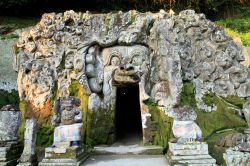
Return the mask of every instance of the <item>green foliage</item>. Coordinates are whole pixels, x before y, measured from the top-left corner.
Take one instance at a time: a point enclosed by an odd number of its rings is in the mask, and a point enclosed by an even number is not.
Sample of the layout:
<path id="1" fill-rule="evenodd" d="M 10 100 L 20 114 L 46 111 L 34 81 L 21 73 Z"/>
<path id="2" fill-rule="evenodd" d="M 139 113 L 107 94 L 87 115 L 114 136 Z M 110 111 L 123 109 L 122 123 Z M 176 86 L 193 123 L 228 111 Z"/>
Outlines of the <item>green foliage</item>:
<path id="1" fill-rule="evenodd" d="M 17 91 L 13 90 L 9 93 L 9 92 L 2 90 L 0 90 L 0 109 L 4 106 L 8 104 L 13 104 L 18 105 L 19 101 L 19 96 Z"/>
<path id="2" fill-rule="evenodd" d="M 33 0 L 1 0 L 0 2 L 0 6 L 5 6 L 3 7 L 8 8 L 14 6 L 19 6 L 27 4 L 28 2 L 35 1 Z"/>
<path id="3" fill-rule="evenodd" d="M 36 145 L 40 147 L 47 147 L 51 145 L 52 145 L 53 141 L 53 131 L 54 131 L 51 125 L 49 119 L 47 123 L 44 123 L 39 127 L 37 135 L 37 140 Z"/>
<path id="4" fill-rule="evenodd" d="M 250 14 L 248 17 L 235 19 L 230 18 L 216 21 L 216 24 L 233 30 L 239 32 L 249 32 L 250 30 Z"/>
<path id="5" fill-rule="evenodd" d="M 219 20 L 215 22 L 218 25 L 225 27 L 226 29 L 227 34 L 232 37 L 236 37 L 240 38 L 244 46 L 249 45 L 250 45 L 250 7 L 242 7 L 243 10 L 240 17 L 238 18 L 231 18 Z"/>

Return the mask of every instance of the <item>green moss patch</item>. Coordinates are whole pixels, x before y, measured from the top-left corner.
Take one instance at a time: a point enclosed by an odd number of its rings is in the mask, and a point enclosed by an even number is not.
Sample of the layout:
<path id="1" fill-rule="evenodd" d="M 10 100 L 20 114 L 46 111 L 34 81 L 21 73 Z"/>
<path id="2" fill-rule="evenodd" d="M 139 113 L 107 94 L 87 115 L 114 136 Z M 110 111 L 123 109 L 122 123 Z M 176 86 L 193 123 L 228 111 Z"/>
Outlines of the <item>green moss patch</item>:
<path id="1" fill-rule="evenodd" d="M 225 147 L 219 146 L 217 144 L 223 136 L 224 137 L 225 137 L 230 134 L 237 133 L 242 133 L 242 132 L 241 128 L 236 128 L 238 129 L 223 132 L 221 133 L 215 133 L 209 137 L 209 139 L 207 140 L 209 151 L 211 156 L 216 159 L 217 164 L 222 165 L 226 165 L 222 155 L 226 150 L 229 147 Z"/>
<path id="2" fill-rule="evenodd" d="M 89 97 L 84 88 L 77 80 L 73 80 L 72 79 L 71 84 L 69 87 L 70 95 L 73 96 L 78 97 L 80 99 L 81 103 L 80 107 L 83 112 L 83 121 L 82 138 L 82 142 L 85 143 L 86 143 L 86 139 L 87 127 L 87 121 L 89 112 L 88 107 L 88 99 Z"/>
<path id="3" fill-rule="evenodd" d="M 91 146 L 99 144 L 110 144 L 114 143 L 115 139 L 115 125 L 114 127 L 115 121 L 114 123 L 115 117 L 115 111 L 113 110 L 100 110 L 96 111 L 90 111 L 88 112 L 87 127 L 87 131 L 86 144 Z"/>
<path id="4" fill-rule="evenodd" d="M 173 139 L 172 129 L 173 119 L 169 117 L 161 110 L 156 106 L 158 105 L 152 102 L 148 102 L 147 105 L 150 111 L 152 123 L 153 124 L 155 128 L 154 133 L 152 144 L 162 146 L 164 149 L 164 153 L 167 151 L 168 147 L 168 142 L 169 142 L 172 137 Z"/>

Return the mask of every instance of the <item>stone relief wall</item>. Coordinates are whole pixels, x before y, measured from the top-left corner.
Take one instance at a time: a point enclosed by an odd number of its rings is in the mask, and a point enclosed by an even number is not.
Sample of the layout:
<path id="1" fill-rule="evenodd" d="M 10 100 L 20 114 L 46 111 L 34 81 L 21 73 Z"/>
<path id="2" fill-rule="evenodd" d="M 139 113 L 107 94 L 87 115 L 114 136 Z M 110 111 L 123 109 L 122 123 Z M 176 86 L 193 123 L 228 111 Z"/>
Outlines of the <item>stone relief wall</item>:
<path id="1" fill-rule="evenodd" d="M 140 99 L 142 107 L 143 126 L 147 127 L 146 120 L 150 115 L 142 102 L 151 99 L 164 109 L 166 114 L 170 115 L 173 107 L 178 106 L 182 90 L 183 80 L 194 82 L 196 89 L 196 98 L 198 107 L 207 112 L 214 111 L 215 107 L 206 105 L 202 100 L 203 95 L 210 91 L 212 91 L 221 96 L 236 95 L 247 99 L 250 95 L 250 70 L 239 63 L 243 60 L 241 48 L 229 37 L 225 33 L 224 29 L 216 26 L 202 14 L 197 14 L 191 10 L 181 11 L 178 15 L 170 15 L 164 11 L 157 13 L 141 13 L 134 11 L 104 14 L 78 13 L 71 11 L 57 14 L 53 13 L 43 15 L 41 21 L 28 32 L 24 32 L 16 44 L 18 50 L 16 55 L 18 60 L 18 85 L 19 95 L 22 100 L 30 104 L 31 109 L 38 119 L 45 112 L 53 108 L 47 104 L 59 97 L 65 97 L 70 95 L 69 88 L 72 80 L 77 80 L 82 85 L 89 96 L 88 105 L 89 110 L 112 109 L 115 105 L 116 87 L 128 84 L 139 84 L 140 90 Z"/>

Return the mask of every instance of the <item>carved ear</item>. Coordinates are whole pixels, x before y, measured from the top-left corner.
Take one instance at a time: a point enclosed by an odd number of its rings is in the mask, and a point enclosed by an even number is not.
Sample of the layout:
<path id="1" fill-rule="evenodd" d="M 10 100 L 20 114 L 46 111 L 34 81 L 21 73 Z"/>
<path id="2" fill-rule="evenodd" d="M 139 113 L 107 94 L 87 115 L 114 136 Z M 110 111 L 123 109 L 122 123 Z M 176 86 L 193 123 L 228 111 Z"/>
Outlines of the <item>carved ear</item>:
<path id="1" fill-rule="evenodd" d="M 122 55 L 119 51 L 115 50 L 111 50 L 110 52 L 110 49 L 105 50 L 103 52 L 104 66 L 110 65 L 111 63 L 112 58 L 115 57 L 119 58 L 120 62 L 122 59 Z"/>

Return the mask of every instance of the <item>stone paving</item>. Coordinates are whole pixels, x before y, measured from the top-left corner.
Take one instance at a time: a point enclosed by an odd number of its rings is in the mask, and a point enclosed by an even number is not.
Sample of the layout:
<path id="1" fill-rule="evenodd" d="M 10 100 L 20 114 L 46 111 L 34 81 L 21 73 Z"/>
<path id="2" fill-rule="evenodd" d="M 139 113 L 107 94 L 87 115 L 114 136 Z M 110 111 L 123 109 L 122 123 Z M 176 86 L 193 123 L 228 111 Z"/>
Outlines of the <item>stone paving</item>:
<path id="1" fill-rule="evenodd" d="M 166 159 L 164 155 L 96 155 L 92 156 L 82 165 L 87 166 L 169 166 L 169 164 Z"/>

